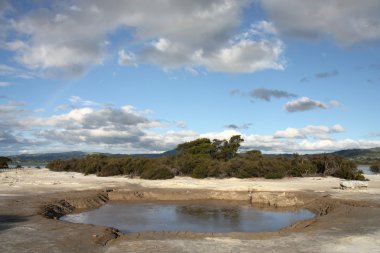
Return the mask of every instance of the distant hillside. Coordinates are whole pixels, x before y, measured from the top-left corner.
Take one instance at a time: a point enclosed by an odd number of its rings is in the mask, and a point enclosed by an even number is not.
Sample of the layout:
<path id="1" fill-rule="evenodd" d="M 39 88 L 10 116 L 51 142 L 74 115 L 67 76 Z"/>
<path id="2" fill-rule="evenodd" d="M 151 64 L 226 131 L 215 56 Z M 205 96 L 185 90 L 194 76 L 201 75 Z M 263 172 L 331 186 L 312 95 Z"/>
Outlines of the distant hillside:
<path id="1" fill-rule="evenodd" d="M 12 156 L 9 157 L 15 162 L 49 162 L 53 160 L 61 159 L 62 160 L 66 160 L 76 158 L 80 158 L 86 156 L 88 153 L 83 152 L 79 151 L 74 151 L 70 152 L 50 153 L 30 154 L 24 154 Z"/>
<path id="2" fill-rule="evenodd" d="M 10 157 L 13 161 L 18 162 L 48 162 L 59 159 L 62 160 L 67 160 L 75 158 L 80 158 L 90 154 L 85 152 L 77 151 L 71 152 L 52 153 L 30 154 L 26 154 L 11 156 Z M 352 149 L 344 150 L 333 152 L 330 154 L 341 156 L 346 158 L 355 160 L 359 161 L 372 160 L 380 160 L 380 148 L 374 148 L 370 149 Z M 177 155 L 177 150 L 173 149 L 162 153 L 156 154 L 129 154 L 130 156 L 137 157 L 156 158 L 173 155 Z M 281 156 L 290 157 L 294 154 L 263 154 L 267 157 L 272 157 Z M 127 154 L 119 154 L 101 153 L 107 155 L 118 156 L 125 155 Z"/>
<path id="3" fill-rule="evenodd" d="M 373 148 L 371 149 L 352 149 L 337 151 L 332 153 L 332 154 L 341 156 L 346 158 L 359 160 L 364 159 L 376 159 L 374 158 L 380 159 L 380 148 Z"/>
<path id="4" fill-rule="evenodd" d="M 78 151 L 74 151 L 70 152 L 51 153 L 29 154 L 25 154 L 10 156 L 11 160 L 15 162 L 49 162 L 55 160 L 66 160 L 83 157 L 93 153 L 89 153 Z M 137 157 L 157 158 L 160 157 L 172 155 L 174 155 L 178 152 L 175 150 L 171 150 L 162 153 L 156 154 L 130 154 L 130 156 Z M 125 154 L 118 154 L 102 153 L 100 154 L 116 156 L 127 155 Z"/>
<path id="5" fill-rule="evenodd" d="M 168 156 L 175 155 L 177 154 L 177 150 L 175 149 L 171 150 L 161 153 L 155 154 L 131 154 L 131 156 L 136 157 L 141 157 L 152 158 L 156 158 Z"/>

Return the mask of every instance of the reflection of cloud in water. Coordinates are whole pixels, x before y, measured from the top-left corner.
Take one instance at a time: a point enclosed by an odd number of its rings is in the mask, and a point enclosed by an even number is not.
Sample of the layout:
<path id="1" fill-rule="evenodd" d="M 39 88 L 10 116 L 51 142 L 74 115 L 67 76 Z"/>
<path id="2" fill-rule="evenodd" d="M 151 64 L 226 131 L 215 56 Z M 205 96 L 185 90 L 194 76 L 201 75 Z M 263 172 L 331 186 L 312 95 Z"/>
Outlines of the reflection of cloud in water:
<path id="1" fill-rule="evenodd" d="M 220 227 L 228 226 L 232 229 L 238 229 L 240 222 L 240 211 L 239 207 L 234 206 L 228 207 L 219 206 L 195 205 L 181 205 L 176 207 L 176 214 L 179 221 L 185 220 L 189 221 L 193 224 L 202 224 L 208 227 L 210 231 L 216 230 Z"/>
<path id="2" fill-rule="evenodd" d="M 290 211 L 280 212 L 266 211 L 247 205 L 232 204 L 224 201 L 204 201 L 187 203 L 185 202 L 146 202 L 107 204 L 98 209 L 83 213 L 64 216 L 61 220 L 74 222 L 107 226 L 113 227 L 125 232 L 156 231 L 182 231 L 205 232 L 248 232 L 273 231 L 285 227 L 298 220 L 307 219 L 314 216 L 311 212 L 304 210 Z"/>
<path id="3" fill-rule="evenodd" d="M 182 214 L 187 214 L 192 216 L 205 217 L 228 217 L 230 218 L 239 216 L 239 212 L 238 208 L 234 207 L 227 208 L 225 207 L 217 207 L 197 206 L 190 205 L 188 206 L 178 206 L 176 207 L 176 211 L 181 213 Z"/>

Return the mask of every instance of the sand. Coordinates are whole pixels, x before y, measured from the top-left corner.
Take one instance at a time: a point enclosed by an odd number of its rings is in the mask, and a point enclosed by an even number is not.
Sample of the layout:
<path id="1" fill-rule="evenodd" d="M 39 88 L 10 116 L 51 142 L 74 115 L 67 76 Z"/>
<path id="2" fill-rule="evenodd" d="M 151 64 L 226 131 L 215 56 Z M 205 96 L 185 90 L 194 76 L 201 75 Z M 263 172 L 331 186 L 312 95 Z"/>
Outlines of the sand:
<path id="1" fill-rule="evenodd" d="M 67 172 L 53 172 L 46 169 L 34 169 L 28 168 L 23 170 L 0 172 L 0 245 L 0 252 L 147 252 L 331 252 L 380 252 L 380 208 L 380 175 L 367 175 L 370 180 L 368 190 L 339 190 L 340 179 L 330 177 L 288 178 L 277 180 L 253 179 L 194 179 L 186 177 L 178 177 L 168 180 L 158 180 L 154 181 L 128 178 L 121 176 L 107 177 L 85 176 L 79 173 Z M 100 246 L 94 243 L 92 239 L 104 232 L 104 228 L 94 226 L 78 224 L 71 224 L 44 218 L 39 213 L 42 206 L 63 196 L 70 196 L 71 192 L 80 191 L 93 192 L 97 190 L 116 189 L 163 189 L 180 190 L 184 189 L 222 191 L 230 192 L 243 191 L 301 192 L 326 196 L 338 200 L 363 201 L 367 204 L 354 205 L 344 212 L 344 207 L 337 217 L 327 215 L 311 226 L 300 231 L 261 239 L 239 239 L 228 237 L 215 238 L 211 237 L 188 239 L 175 238 L 171 239 L 130 239 L 122 237 L 106 246 Z"/>

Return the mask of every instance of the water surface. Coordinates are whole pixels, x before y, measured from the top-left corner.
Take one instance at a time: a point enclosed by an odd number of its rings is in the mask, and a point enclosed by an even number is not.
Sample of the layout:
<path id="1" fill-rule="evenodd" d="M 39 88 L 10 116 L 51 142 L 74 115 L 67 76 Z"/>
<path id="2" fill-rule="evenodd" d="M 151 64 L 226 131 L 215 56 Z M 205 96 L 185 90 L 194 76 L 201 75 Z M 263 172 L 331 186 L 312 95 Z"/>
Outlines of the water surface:
<path id="1" fill-rule="evenodd" d="M 368 165 L 358 165 L 357 169 L 363 171 L 363 174 L 366 175 L 376 175 L 376 173 L 375 173 L 370 170 L 370 166 Z"/>
<path id="2" fill-rule="evenodd" d="M 286 227 L 297 221 L 311 218 L 315 215 L 308 210 L 302 209 L 294 211 L 267 211 L 258 209 L 247 204 L 241 204 L 231 203 L 224 201 L 205 201 L 201 202 L 140 202 L 118 203 L 106 204 L 98 209 L 87 212 L 77 214 L 67 215 L 61 218 L 61 220 L 71 222 L 99 225 L 113 227 L 125 232 L 162 231 L 181 231 L 204 232 L 250 232 L 273 231 Z"/>

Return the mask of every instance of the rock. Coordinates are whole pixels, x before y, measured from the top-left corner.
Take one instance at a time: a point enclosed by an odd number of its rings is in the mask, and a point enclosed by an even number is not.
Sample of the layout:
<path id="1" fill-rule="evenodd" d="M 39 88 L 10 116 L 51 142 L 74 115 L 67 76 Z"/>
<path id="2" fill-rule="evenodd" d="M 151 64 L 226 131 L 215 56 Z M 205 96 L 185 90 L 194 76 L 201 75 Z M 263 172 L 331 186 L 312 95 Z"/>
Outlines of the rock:
<path id="1" fill-rule="evenodd" d="M 367 188 L 368 186 L 368 182 L 352 180 L 347 180 L 349 181 L 341 181 L 340 184 L 340 188 L 344 190 L 347 189 L 358 189 Z"/>

